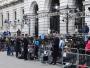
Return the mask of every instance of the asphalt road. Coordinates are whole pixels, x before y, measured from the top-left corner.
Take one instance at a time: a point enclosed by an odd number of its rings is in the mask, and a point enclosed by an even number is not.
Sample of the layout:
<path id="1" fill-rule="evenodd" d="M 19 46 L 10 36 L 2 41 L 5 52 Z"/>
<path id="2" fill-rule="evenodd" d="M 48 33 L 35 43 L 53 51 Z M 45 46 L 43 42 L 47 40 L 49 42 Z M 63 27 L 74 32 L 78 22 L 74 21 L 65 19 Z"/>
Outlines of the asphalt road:
<path id="1" fill-rule="evenodd" d="M 22 59 L 18 59 L 13 56 L 8 56 L 7 57 L 6 52 L 0 52 L 0 68 L 63 68 L 59 65 L 55 65 L 43 64 L 38 61 L 29 61 L 31 60 L 26 61 Z"/>

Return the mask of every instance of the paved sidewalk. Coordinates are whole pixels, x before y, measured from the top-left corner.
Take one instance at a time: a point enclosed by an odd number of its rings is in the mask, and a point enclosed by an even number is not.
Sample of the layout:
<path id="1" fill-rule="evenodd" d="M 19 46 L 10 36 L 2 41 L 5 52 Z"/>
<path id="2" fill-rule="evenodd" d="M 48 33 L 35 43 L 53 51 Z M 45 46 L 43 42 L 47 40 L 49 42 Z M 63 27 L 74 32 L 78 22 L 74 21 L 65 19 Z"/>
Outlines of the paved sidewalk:
<path id="1" fill-rule="evenodd" d="M 13 56 L 7 56 L 5 52 L 0 52 L 0 68 L 63 68 L 59 65 L 55 65 L 43 64 L 37 61 L 31 61 L 27 60 L 29 61 L 25 61 L 22 59 L 18 59 Z"/>

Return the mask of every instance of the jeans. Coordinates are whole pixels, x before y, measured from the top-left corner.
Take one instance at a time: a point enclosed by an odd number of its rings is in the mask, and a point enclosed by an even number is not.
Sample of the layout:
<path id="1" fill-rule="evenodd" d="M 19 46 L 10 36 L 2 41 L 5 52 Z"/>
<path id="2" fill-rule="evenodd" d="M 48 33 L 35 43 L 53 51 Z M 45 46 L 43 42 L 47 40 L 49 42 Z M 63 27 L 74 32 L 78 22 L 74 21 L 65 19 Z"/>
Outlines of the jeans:
<path id="1" fill-rule="evenodd" d="M 7 50 L 7 55 L 10 55 L 11 51 L 10 47 L 8 45 Z"/>

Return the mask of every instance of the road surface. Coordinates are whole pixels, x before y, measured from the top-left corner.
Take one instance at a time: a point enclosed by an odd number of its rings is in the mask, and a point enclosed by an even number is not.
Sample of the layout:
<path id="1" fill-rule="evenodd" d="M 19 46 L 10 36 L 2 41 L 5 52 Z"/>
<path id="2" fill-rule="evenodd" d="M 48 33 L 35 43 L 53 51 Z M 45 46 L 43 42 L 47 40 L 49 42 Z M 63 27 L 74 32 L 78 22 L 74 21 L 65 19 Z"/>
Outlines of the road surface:
<path id="1" fill-rule="evenodd" d="M 27 60 L 29 61 L 25 61 L 22 59 L 18 59 L 13 56 L 8 56 L 7 57 L 6 52 L 0 52 L 0 68 L 63 68 L 59 65 L 55 65 L 43 64 L 38 61 L 33 61 Z"/>

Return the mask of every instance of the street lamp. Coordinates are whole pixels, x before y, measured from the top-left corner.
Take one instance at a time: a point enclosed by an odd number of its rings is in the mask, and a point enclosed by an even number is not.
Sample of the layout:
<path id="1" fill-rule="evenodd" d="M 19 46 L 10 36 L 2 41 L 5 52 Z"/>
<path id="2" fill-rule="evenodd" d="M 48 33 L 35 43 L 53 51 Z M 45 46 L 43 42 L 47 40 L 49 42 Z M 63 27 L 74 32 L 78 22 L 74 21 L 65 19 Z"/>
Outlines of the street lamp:
<path id="1" fill-rule="evenodd" d="M 63 18 L 66 18 L 61 21 L 65 21 L 66 19 L 66 32 L 68 35 L 69 31 L 69 27 L 68 29 L 69 25 L 69 19 L 73 17 L 70 16 L 73 16 L 69 14 L 74 13 L 80 12 L 79 11 L 79 9 L 77 8 L 69 8 L 69 7 L 68 3 L 66 7 L 64 10 L 66 10 L 65 13 L 66 11 L 65 15 L 66 13 L 66 17 Z M 56 4 L 55 9 L 60 12 L 59 6 L 57 5 Z"/>
<path id="2" fill-rule="evenodd" d="M 59 5 L 56 4 L 55 7 L 56 10 L 59 10 Z"/>

